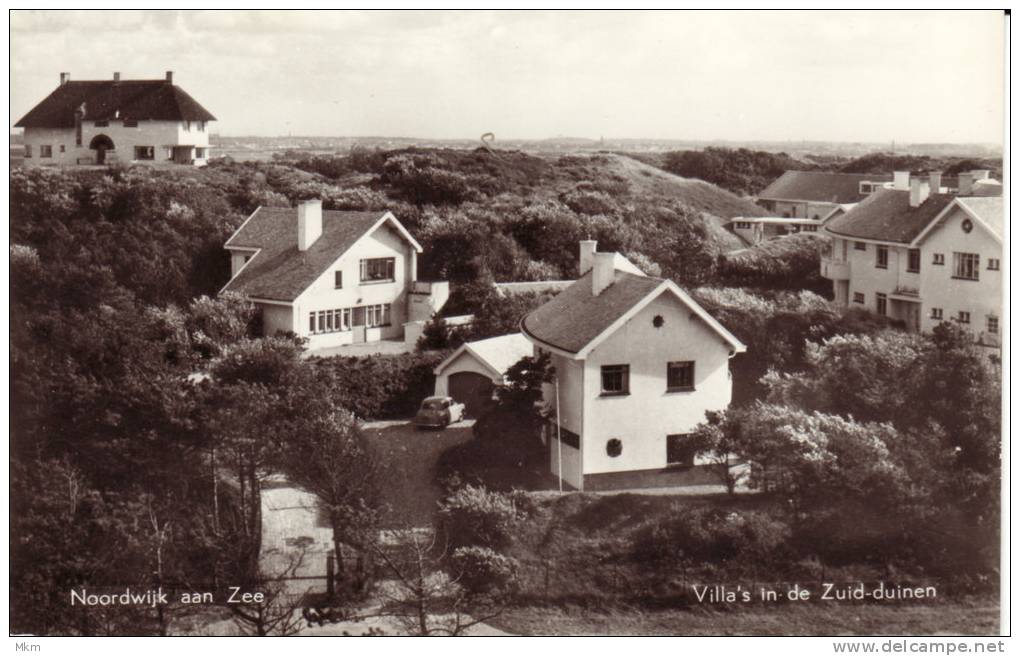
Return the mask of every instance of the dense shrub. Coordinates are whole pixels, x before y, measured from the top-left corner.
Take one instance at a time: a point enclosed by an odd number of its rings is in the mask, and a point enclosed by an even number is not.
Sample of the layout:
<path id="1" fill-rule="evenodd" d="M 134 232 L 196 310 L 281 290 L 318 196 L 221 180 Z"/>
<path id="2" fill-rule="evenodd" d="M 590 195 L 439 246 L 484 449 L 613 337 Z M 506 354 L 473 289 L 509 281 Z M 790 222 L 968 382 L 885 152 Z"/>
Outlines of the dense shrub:
<path id="1" fill-rule="evenodd" d="M 751 511 L 737 512 L 715 508 L 693 507 L 677 505 L 669 516 L 660 518 L 636 531 L 632 537 L 632 556 L 638 560 L 704 562 L 723 562 L 739 557 L 746 557 L 764 565 L 774 558 L 784 546 L 790 534 L 789 526 L 765 513 Z"/>
<path id="2" fill-rule="evenodd" d="M 735 193 L 745 195 L 756 194 L 787 170 L 793 169 L 806 170 L 813 168 L 813 164 L 794 159 L 785 153 L 774 153 L 750 150 L 745 148 L 735 149 L 710 147 L 700 151 L 675 151 L 666 154 L 663 168 L 680 176 L 698 178 L 718 185 Z"/>
<path id="3" fill-rule="evenodd" d="M 516 559 L 499 553 L 487 547 L 469 546 L 457 548 L 450 558 L 450 566 L 455 580 L 468 591 L 475 594 L 499 591 L 504 592 L 514 588 L 519 574 L 519 564 Z"/>
<path id="4" fill-rule="evenodd" d="M 520 515 L 511 497 L 505 493 L 490 491 L 483 487 L 466 485 L 453 493 L 442 502 L 439 513 L 440 524 L 449 544 L 453 548 L 472 546 L 486 547 L 498 550 L 504 549 L 511 543 L 514 528 L 520 519 Z"/>
<path id="5" fill-rule="evenodd" d="M 336 404 L 349 410 L 361 418 L 395 418 L 412 416 L 416 411 L 422 399 L 433 394 L 435 381 L 433 370 L 445 356 L 445 351 L 394 355 L 377 355 L 362 357 L 345 357 L 313 358 L 314 364 L 329 370 L 333 376 L 329 390 Z"/>

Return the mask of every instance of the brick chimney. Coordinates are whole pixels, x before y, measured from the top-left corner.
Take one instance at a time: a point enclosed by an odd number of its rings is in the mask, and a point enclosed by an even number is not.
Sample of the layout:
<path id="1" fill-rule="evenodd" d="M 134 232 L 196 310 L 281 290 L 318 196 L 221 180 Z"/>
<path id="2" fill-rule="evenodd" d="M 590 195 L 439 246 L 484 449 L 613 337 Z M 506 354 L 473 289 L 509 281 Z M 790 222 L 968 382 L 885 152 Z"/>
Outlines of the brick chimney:
<path id="1" fill-rule="evenodd" d="M 910 171 L 895 171 L 893 175 L 894 179 L 893 184 L 893 189 L 898 190 L 909 190 Z"/>
<path id="2" fill-rule="evenodd" d="M 598 295 L 613 283 L 615 279 L 615 270 L 614 261 L 617 253 L 594 253 L 592 283 L 592 292 L 594 296 Z"/>
<path id="3" fill-rule="evenodd" d="M 940 193 L 942 173 L 941 171 L 931 171 L 929 174 L 929 193 L 934 194 Z"/>
<path id="4" fill-rule="evenodd" d="M 173 71 L 166 71 L 166 76 L 165 78 L 167 83 L 172 84 L 173 84 Z"/>
<path id="5" fill-rule="evenodd" d="M 298 251 L 305 251 L 322 235 L 322 200 L 307 200 L 298 205 Z"/>
<path id="6" fill-rule="evenodd" d="M 113 75 L 113 81 L 115 82 L 119 82 L 120 80 L 120 72 L 114 72 Z"/>
<path id="7" fill-rule="evenodd" d="M 930 191 L 929 186 L 929 182 L 918 177 L 910 178 L 910 207 L 918 207 L 928 198 Z"/>
<path id="8" fill-rule="evenodd" d="M 580 245 L 579 258 L 579 277 L 583 275 L 592 268 L 593 264 L 594 255 L 596 251 L 597 241 L 593 240 L 583 240 L 578 244 Z"/>
<path id="9" fill-rule="evenodd" d="M 61 72 L 60 75 L 60 85 L 63 85 L 70 81 L 70 73 L 68 72 Z"/>
<path id="10" fill-rule="evenodd" d="M 958 176 L 958 187 L 957 194 L 966 196 L 971 194 L 973 190 L 973 186 L 974 178 L 973 173 L 960 173 Z"/>

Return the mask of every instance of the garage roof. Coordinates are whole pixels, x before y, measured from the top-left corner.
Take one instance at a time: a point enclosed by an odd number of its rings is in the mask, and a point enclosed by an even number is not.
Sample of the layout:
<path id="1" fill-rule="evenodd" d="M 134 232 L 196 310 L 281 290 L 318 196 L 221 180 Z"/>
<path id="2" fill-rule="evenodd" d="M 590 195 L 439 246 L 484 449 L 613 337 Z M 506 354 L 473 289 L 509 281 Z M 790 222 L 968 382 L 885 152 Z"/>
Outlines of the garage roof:
<path id="1" fill-rule="evenodd" d="M 533 354 L 533 344 L 520 333 L 506 335 L 465 343 L 435 368 L 434 372 L 437 376 L 465 352 L 477 360 L 492 372 L 494 378 L 501 379 L 509 368 L 523 358 Z"/>

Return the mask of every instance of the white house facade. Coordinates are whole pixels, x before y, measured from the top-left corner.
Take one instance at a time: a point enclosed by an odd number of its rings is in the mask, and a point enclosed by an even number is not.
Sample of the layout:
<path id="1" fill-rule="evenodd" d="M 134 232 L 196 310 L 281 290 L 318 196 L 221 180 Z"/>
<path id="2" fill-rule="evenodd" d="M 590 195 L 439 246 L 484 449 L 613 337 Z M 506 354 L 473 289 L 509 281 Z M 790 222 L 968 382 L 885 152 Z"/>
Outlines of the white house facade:
<path id="1" fill-rule="evenodd" d="M 173 82 L 173 73 L 168 71 L 164 80 L 121 80 L 117 72 L 112 80 L 92 81 L 71 81 L 68 73 L 62 73 L 59 86 L 14 126 L 24 128 L 24 164 L 29 165 L 107 165 L 117 163 L 205 165 L 209 157 L 209 123 L 216 118 Z"/>
<path id="2" fill-rule="evenodd" d="M 907 189 L 884 189 L 825 227 L 833 241 L 823 254 L 820 273 L 833 282 L 835 300 L 844 306 L 857 307 L 903 321 L 909 330 L 929 332 L 942 321 L 955 321 L 974 333 L 979 344 L 998 347 L 1001 335 L 1003 222 L 1003 198 L 994 196 L 958 196 L 930 193 L 931 181 L 912 177 Z"/>
<path id="3" fill-rule="evenodd" d="M 581 278 L 521 321 L 522 333 L 534 344 L 536 351 L 550 353 L 556 381 L 544 387 L 544 400 L 556 415 L 547 430 L 551 472 L 576 489 L 601 489 L 613 474 L 695 467 L 687 434 L 705 418 L 705 411 L 725 409 L 732 398 L 729 358 L 746 347 L 673 282 L 646 276 L 618 253 L 595 253 L 595 241 L 581 242 Z"/>
<path id="4" fill-rule="evenodd" d="M 383 340 L 403 339 L 406 323 L 425 321 L 441 308 L 449 293 L 447 284 L 417 281 L 417 256 L 422 248 L 390 212 L 348 212 L 322 211 L 320 200 L 302 202 L 297 208 L 258 208 L 224 245 L 231 255 L 232 278 L 223 290 L 247 295 L 261 309 L 264 334 L 292 333 L 307 339 L 310 350 Z"/>

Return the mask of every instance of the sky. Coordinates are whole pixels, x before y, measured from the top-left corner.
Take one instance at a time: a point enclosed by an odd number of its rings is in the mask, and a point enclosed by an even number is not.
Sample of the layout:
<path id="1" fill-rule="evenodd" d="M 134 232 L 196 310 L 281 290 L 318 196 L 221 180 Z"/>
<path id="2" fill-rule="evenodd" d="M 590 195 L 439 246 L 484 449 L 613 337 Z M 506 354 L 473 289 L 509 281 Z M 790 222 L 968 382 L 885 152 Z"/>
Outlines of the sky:
<path id="1" fill-rule="evenodd" d="M 1004 20 L 1001 12 L 904 11 L 653 12 L 357 11 L 311 12 L 251 11 L 11 11 L 11 125 L 57 86 L 60 72 L 70 71 L 72 79 L 110 79 L 116 70 L 126 79 L 156 79 L 173 69 L 175 82 L 218 118 L 211 131 L 226 135 L 372 136 L 475 139 L 487 131 L 507 140 L 565 137 L 764 141 L 806 140 L 919 143 L 1001 143 L 1004 117 Z"/>

